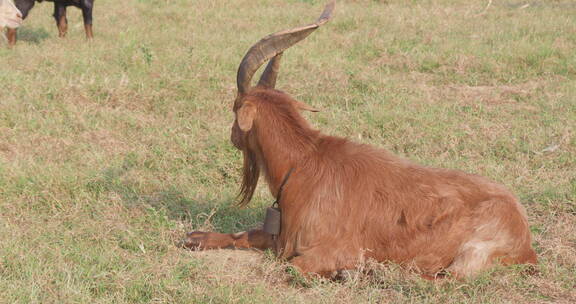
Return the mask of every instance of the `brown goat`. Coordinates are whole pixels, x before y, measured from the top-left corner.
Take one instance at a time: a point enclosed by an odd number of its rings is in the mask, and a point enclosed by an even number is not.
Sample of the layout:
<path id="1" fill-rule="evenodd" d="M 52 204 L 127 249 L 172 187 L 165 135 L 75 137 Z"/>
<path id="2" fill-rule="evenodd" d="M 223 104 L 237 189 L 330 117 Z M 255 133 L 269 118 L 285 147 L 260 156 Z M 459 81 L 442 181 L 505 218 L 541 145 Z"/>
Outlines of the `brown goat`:
<path id="1" fill-rule="evenodd" d="M 446 271 L 457 277 L 470 276 L 498 262 L 504 264 L 537 263 L 536 255 L 531 246 L 531 237 L 525 211 L 513 194 L 504 187 L 479 176 L 451 170 L 424 167 L 398 157 L 382 149 L 352 142 L 347 139 L 325 135 L 313 129 L 299 112 L 314 109 L 273 88 L 283 51 L 304 38 L 330 18 L 335 3 L 331 2 L 316 23 L 267 36 L 251 48 L 242 61 L 238 73 L 238 94 L 233 107 L 235 118 L 231 134 L 232 143 L 243 153 L 244 161 L 240 205 L 248 204 L 257 185 L 260 173 L 264 174 L 272 194 L 282 193 L 279 203 L 281 211 L 281 232 L 277 238 L 261 230 L 227 234 L 207 232 L 190 232 L 185 241 L 185 247 L 197 249 L 228 248 L 272 248 L 279 258 L 287 259 L 303 273 L 314 273 L 329 277 L 342 270 L 355 268 L 367 258 L 383 261 L 391 261 L 414 268 L 426 276 L 435 276 Z M 250 88 L 250 79 L 257 69 L 268 60 L 270 61 L 258 85 Z"/>

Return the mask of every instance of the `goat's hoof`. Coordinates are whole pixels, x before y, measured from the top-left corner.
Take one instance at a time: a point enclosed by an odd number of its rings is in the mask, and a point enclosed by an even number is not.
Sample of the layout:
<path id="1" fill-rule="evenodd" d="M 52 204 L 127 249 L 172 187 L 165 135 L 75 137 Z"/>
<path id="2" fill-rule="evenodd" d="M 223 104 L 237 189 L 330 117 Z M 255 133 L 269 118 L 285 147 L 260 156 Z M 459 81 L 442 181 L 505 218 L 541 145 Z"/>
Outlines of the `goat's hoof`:
<path id="1" fill-rule="evenodd" d="M 187 248 L 193 250 L 201 250 L 205 248 L 208 233 L 205 232 L 195 231 L 187 234 L 186 238 L 180 243 L 182 247 Z"/>
<path id="2" fill-rule="evenodd" d="M 343 269 L 335 272 L 334 276 L 333 274 L 333 279 L 337 281 L 348 282 L 348 281 L 352 281 L 359 276 L 359 271 L 355 269 Z"/>

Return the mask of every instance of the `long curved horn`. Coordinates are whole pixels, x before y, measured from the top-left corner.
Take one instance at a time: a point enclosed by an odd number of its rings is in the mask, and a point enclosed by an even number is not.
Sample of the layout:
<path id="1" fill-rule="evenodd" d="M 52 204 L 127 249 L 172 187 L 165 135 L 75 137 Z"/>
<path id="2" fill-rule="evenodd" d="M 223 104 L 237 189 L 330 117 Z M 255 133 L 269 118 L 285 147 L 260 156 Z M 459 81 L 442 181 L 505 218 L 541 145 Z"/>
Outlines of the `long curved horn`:
<path id="1" fill-rule="evenodd" d="M 265 37 L 251 47 L 243 59 L 239 67 L 237 75 L 237 80 L 238 92 L 241 94 L 247 92 L 250 87 L 251 78 L 262 64 L 305 38 L 315 30 L 330 19 L 335 5 L 335 1 L 331 1 L 326 5 L 322 14 L 314 23 L 308 25 L 274 33 Z M 279 64 L 279 58 L 272 63 L 271 70 L 274 70 L 273 66 Z M 269 79 L 276 79 L 275 74 L 265 77 Z M 266 84 L 269 81 L 265 80 Z"/>
<path id="2" fill-rule="evenodd" d="M 258 86 L 271 89 L 275 87 L 277 77 L 280 66 L 280 61 L 283 53 L 281 52 L 274 56 L 268 63 L 258 83 Z"/>

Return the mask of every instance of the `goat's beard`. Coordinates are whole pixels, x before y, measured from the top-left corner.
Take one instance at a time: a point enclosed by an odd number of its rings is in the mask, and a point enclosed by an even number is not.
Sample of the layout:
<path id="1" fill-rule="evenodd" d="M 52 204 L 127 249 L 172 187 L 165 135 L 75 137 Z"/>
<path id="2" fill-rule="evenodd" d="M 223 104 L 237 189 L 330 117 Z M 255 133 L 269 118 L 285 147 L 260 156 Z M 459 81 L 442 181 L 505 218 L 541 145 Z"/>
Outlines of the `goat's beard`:
<path id="1" fill-rule="evenodd" d="M 259 168 L 255 153 L 247 148 L 244 148 L 242 152 L 244 157 L 243 170 L 243 178 L 239 195 L 240 199 L 238 202 L 238 206 L 246 206 L 250 202 L 258 183 L 260 172 L 260 168 Z"/>

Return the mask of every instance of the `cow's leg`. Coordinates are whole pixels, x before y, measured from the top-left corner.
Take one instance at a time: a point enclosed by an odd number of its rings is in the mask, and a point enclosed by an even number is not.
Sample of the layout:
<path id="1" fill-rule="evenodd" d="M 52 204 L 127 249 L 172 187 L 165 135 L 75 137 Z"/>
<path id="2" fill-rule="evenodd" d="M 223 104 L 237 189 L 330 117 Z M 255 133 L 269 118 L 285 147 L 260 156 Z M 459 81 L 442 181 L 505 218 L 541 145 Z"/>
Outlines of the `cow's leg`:
<path id="1" fill-rule="evenodd" d="M 15 4 L 22 14 L 22 19 L 26 19 L 30 11 L 34 6 L 35 5 L 35 1 L 16 1 Z M 15 45 L 17 40 L 17 29 L 10 29 L 9 27 L 7 34 L 8 41 L 9 45 L 9 47 L 11 47 Z"/>
<path id="2" fill-rule="evenodd" d="M 81 6 L 84 23 L 85 30 L 87 39 L 92 39 L 93 37 L 92 22 L 93 0 L 82 0 L 82 2 Z"/>
<path id="3" fill-rule="evenodd" d="M 7 33 L 8 45 L 9 47 L 13 47 L 16 43 L 17 37 L 17 29 L 8 28 Z"/>
<path id="4" fill-rule="evenodd" d="M 67 27 L 68 27 L 67 23 L 66 12 L 66 5 L 59 2 L 54 2 L 54 12 L 53 16 L 55 19 L 59 32 L 59 37 L 65 37 L 67 32 Z"/>
<path id="5" fill-rule="evenodd" d="M 225 234 L 213 232 L 202 232 L 196 231 L 188 233 L 186 238 L 183 242 L 183 246 L 195 250 L 200 250 L 224 248 L 255 248 L 263 250 L 265 249 L 274 248 L 275 241 L 273 239 L 271 235 L 261 230 L 250 230 L 250 231 L 231 234 Z"/>

